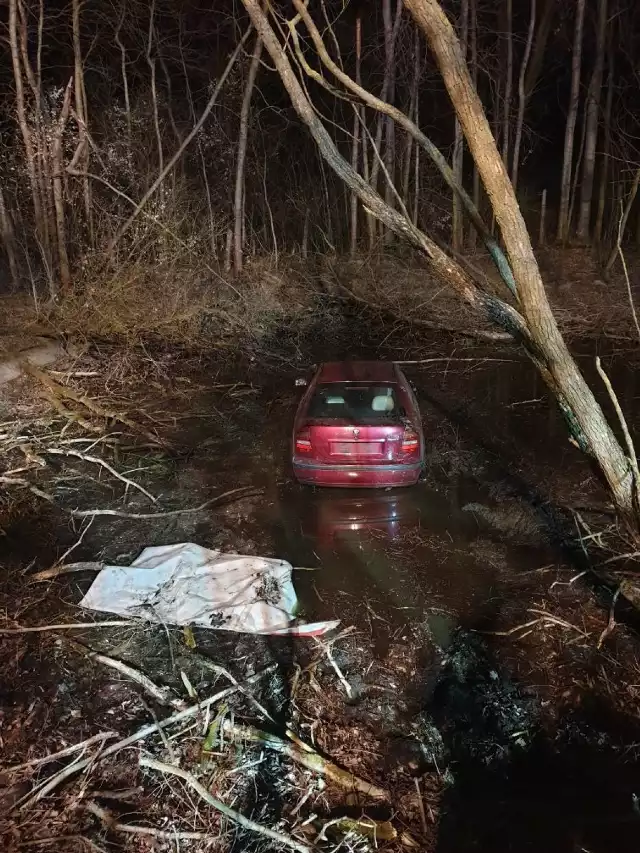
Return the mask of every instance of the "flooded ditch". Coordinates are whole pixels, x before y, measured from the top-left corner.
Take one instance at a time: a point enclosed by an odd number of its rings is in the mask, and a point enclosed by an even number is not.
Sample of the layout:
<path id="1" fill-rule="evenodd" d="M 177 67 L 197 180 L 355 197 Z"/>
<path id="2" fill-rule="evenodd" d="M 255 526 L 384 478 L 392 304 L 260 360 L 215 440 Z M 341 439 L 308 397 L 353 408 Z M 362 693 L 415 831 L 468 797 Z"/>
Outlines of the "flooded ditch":
<path id="1" fill-rule="evenodd" d="M 634 625 L 621 623 L 599 649 L 597 640 L 607 624 L 609 599 L 598 599 L 577 575 L 585 570 L 582 558 L 571 507 L 600 507 L 604 512 L 585 516 L 596 530 L 611 523 L 597 478 L 574 447 L 532 368 L 511 350 L 481 350 L 434 338 L 428 352 L 379 351 L 378 357 L 414 359 L 405 369 L 417 386 L 429 448 L 426 480 L 414 488 L 379 492 L 314 490 L 292 484 L 287 467 L 288 438 L 297 398 L 295 368 L 224 370 L 174 354 L 156 354 L 147 379 L 134 383 L 108 365 L 108 353 L 90 352 L 69 365 L 68 380 L 120 408 L 168 441 L 167 449 L 97 445 L 116 467 L 158 497 L 158 511 L 197 506 L 215 494 L 246 485 L 259 492 L 202 512 L 143 519 L 96 516 L 88 528 L 68 510 L 110 508 L 141 514 L 156 510 L 137 492 L 122 501 L 122 484 L 80 460 L 51 458 L 28 473 L 56 504 L 27 499 L 21 511 L 7 498 L 1 550 L 0 602 L 8 627 L 87 620 L 75 607 L 93 575 L 63 575 L 45 585 L 29 585 L 29 575 L 53 565 L 73 545 L 73 559 L 127 564 L 146 546 L 189 541 L 240 553 L 279 557 L 291 562 L 302 615 L 309 620 L 340 619 L 337 637 L 321 641 L 258 637 L 197 629 L 193 650 L 178 629 L 144 626 L 72 632 L 85 646 L 134 666 L 182 698 L 188 682 L 200 699 L 221 686 L 211 661 L 241 681 L 276 663 L 276 670 L 251 690 L 272 719 L 263 718 L 243 693 L 230 702 L 231 715 L 283 736 L 287 728 L 350 772 L 390 791 L 388 804 L 363 802 L 259 747 L 218 748 L 209 788 L 264 826 L 280 827 L 320 849 L 394 848 L 433 851 L 636 851 L 640 819 L 640 670 Z M 107 728 L 124 736 L 163 712 L 125 678 L 104 670 L 69 645 L 69 631 L 0 635 L 2 768 L 57 751 Z M 208 827 L 209 839 L 142 838 L 119 833 L 78 806 L 88 799 L 124 819 L 186 830 L 203 829 L 185 795 L 139 769 L 133 748 L 39 799 L 26 814 L 14 805 L 46 776 L 38 770 L 0 776 L 6 850 L 44 844 L 43 825 L 59 851 L 86 849 L 79 837 L 115 850 L 271 850 L 279 847 L 228 822 Z M 37 452 L 60 441 L 62 423 L 41 411 L 38 429 L 29 425 L 26 400 L 33 389 L 26 378 L 5 398 L 2 421 L 21 419 L 18 431 Z M 318 838 L 318 824 L 364 815 L 394 824 L 394 839 Z M 603 359 L 631 421 L 638 410 L 634 360 L 610 350 Z M 201 729 L 176 742 L 177 760 L 189 767 L 203 740 Z M 170 757 L 170 746 L 159 738 L 143 748 Z M 582 360 L 589 370 L 594 356 L 584 346 Z M 112 791 L 129 792 L 118 807 Z M 313 814 L 316 837 L 303 824 Z M 127 370 L 140 378 L 135 359 Z M 73 380 L 73 371 L 96 376 Z"/>

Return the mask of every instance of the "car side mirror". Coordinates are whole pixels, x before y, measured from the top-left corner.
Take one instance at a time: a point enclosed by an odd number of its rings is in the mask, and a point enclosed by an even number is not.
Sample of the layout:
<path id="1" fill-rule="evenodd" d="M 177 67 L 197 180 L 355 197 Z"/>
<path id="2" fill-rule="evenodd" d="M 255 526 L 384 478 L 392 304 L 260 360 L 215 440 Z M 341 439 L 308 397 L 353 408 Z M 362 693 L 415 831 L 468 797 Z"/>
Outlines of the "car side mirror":
<path id="1" fill-rule="evenodd" d="M 305 387 L 308 385 L 308 381 L 304 378 L 296 378 L 295 382 L 295 386 L 298 387 Z"/>

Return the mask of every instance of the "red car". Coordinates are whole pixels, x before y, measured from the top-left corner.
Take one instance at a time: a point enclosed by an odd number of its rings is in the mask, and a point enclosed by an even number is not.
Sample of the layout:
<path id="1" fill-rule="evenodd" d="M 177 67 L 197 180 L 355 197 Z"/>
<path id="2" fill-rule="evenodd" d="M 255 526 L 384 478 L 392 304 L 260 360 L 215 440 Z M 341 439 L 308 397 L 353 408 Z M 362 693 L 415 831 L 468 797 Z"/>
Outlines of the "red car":
<path id="1" fill-rule="evenodd" d="M 418 480 L 424 467 L 424 440 L 418 404 L 409 382 L 396 364 L 385 362 L 354 361 L 322 364 L 317 371 L 298 407 L 293 432 L 292 460 L 294 475 L 299 482 L 319 486 L 381 488 L 414 485 Z"/>

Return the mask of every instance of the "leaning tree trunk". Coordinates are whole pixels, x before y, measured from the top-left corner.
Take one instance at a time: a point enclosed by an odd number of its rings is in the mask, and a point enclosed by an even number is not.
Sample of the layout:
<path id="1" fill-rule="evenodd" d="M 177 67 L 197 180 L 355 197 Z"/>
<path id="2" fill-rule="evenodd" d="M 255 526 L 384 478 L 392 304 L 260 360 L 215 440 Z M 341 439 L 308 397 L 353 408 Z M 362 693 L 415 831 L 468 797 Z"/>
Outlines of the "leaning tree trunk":
<path id="1" fill-rule="evenodd" d="M 586 131 L 579 214 L 576 234 L 578 239 L 587 242 L 589 237 L 596 155 L 596 145 L 598 133 L 601 91 L 606 43 L 607 9 L 607 0 L 598 0 L 598 20 L 596 54 L 595 64 L 588 92 L 586 112 Z"/>
<path id="2" fill-rule="evenodd" d="M 478 168 L 491 202 L 512 267 L 517 286 L 519 301 L 530 335 L 549 374 L 551 388 L 562 406 L 568 408 L 584 438 L 584 449 L 592 455 L 598 463 L 617 506 L 627 522 L 637 528 L 636 485 L 627 459 L 593 394 L 574 361 L 559 330 L 549 304 L 531 242 L 509 178 L 496 146 L 480 100 L 474 89 L 453 28 L 437 0 L 405 0 L 406 6 L 424 32 L 435 56 L 452 102 L 463 127 L 469 148 Z"/>
<path id="3" fill-rule="evenodd" d="M 596 459 L 606 479 L 615 502 L 626 522 L 637 531 L 635 480 L 627 459 L 590 390 L 569 353 L 550 309 L 528 235 L 509 178 L 494 141 L 480 101 L 473 87 L 453 28 L 436 0 L 406 0 L 406 4 L 426 34 L 437 61 L 493 206 L 512 265 L 517 284 L 518 297 L 524 316 L 511 306 L 481 288 L 472 276 L 440 248 L 434 240 L 414 226 L 408 218 L 388 205 L 341 155 L 301 85 L 283 48 L 258 0 L 242 0 L 278 72 L 296 110 L 309 129 L 323 157 L 335 172 L 359 197 L 368 210 L 386 226 L 421 250 L 435 273 L 484 318 L 500 324 L 521 341 L 557 400 L 582 448 Z M 301 18 L 306 8 L 301 0 L 292 0 Z"/>
<path id="4" fill-rule="evenodd" d="M 570 221 L 569 213 L 571 190 L 571 185 L 575 132 L 579 103 L 582 47 L 585 0 L 577 0 L 572 59 L 572 66 L 571 89 L 569 105 L 565 128 L 563 163 L 561 178 L 561 190 L 557 229 L 557 239 L 560 243 L 567 239 L 569 233 Z"/>

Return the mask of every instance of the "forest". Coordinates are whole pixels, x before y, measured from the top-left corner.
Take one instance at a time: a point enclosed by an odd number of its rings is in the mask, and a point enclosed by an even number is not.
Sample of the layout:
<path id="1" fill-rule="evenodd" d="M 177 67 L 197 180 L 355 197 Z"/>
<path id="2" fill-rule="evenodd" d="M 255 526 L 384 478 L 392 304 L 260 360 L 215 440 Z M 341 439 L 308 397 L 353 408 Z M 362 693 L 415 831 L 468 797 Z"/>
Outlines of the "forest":
<path id="1" fill-rule="evenodd" d="M 603 851 L 636 849 L 638 820 L 640 470 L 636 450 L 640 261 L 640 6 L 629 0 L 322 0 L 6 0 L 0 6 L 0 487 L 0 836 L 8 850 L 333 851 Z M 424 479 L 406 491 L 342 494 L 293 484 L 287 453 L 302 380 L 322 362 L 359 359 L 393 362 L 407 372 L 419 404 L 427 446 Z M 145 549 L 178 545 L 290 562 L 301 615 L 310 625 L 339 625 L 330 636 L 275 635 L 174 625 L 152 613 L 130 621 L 92 613 L 83 605 L 96 572 L 133 563 Z"/>

